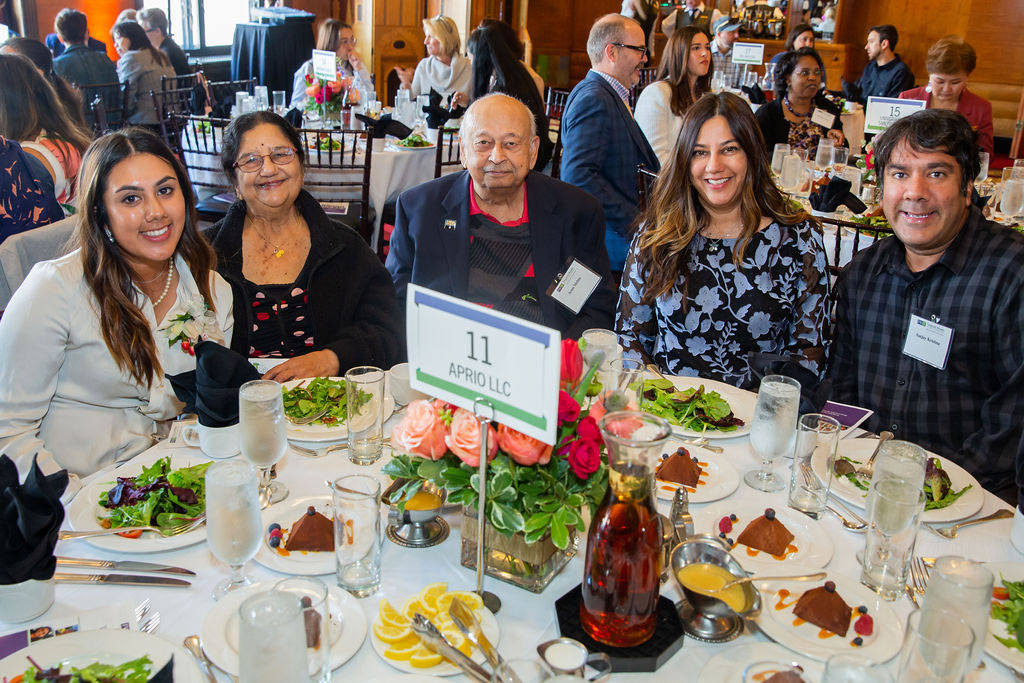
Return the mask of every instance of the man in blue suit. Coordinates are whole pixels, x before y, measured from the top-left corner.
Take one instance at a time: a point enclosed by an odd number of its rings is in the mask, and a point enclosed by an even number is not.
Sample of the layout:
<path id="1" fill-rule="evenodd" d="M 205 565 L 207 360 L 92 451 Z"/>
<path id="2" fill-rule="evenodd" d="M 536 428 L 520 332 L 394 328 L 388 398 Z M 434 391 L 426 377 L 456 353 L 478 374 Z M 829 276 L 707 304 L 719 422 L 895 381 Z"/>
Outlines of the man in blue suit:
<path id="1" fill-rule="evenodd" d="M 613 13 L 597 19 L 591 30 L 586 44 L 592 67 L 585 79 L 575 87 L 569 96 L 561 123 L 562 145 L 561 178 L 600 199 L 606 219 L 605 242 L 613 271 L 621 272 L 632 235 L 633 223 L 639 211 L 638 198 L 637 168 L 640 164 L 653 171 L 661 170 L 658 159 L 635 120 L 628 104 L 628 90 L 639 82 L 639 70 L 647 60 L 642 27 L 633 20 Z"/>
<path id="2" fill-rule="evenodd" d="M 524 103 L 500 93 L 477 99 L 463 116 L 460 133 L 460 159 L 467 170 L 424 183 L 401 194 L 397 203 L 396 220 L 386 264 L 404 310 L 407 284 L 411 282 L 559 330 L 563 336 L 577 338 L 588 328 L 610 328 L 616 299 L 603 240 L 604 217 L 597 199 L 567 184 L 531 170 L 539 148 L 535 119 Z"/>

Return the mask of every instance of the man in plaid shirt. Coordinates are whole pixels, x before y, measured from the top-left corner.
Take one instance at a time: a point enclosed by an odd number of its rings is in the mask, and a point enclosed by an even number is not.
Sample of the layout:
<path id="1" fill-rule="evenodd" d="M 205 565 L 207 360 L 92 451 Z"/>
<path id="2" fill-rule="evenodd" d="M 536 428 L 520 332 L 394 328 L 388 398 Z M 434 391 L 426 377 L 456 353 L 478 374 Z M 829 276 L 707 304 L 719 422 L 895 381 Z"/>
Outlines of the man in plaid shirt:
<path id="1" fill-rule="evenodd" d="M 900 120 L 875 140 L 874 159 L 883 194 L 882 206 L 896 237 L 883 239 L 858 254 L 839 277 L 832 369 L 833 399 L 875 410 L 865 428 L 887 431 L 957 462 L 977 478 L 982 485 L 1016 506 L 1017 500 L 1016 470 L 1024 464 L 1024 235 L 986 219 L 971 199 L 979 164 L 975 135 L 966 119 L 952 111 L 929 109 Z"/>

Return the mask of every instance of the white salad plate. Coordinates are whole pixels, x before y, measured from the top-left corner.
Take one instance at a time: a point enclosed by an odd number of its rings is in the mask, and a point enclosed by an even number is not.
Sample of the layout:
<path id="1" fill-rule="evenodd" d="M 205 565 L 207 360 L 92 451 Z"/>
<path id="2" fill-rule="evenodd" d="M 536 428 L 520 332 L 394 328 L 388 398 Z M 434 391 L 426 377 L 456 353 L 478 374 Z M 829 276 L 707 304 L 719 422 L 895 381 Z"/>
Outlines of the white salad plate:
<path id="1" fill-rule="evenodd" d="M 115 486 L 117 477 L 131 477 L 140 474 L 144 468 L 169 455 L 172 470 L 212 462 L 209 458 L 196 449 L 178 452 L 161 449 L 155 449 L 144 453 L 112 471 L 106 476 L 97 477 L 79 491 L 67 507 L 67 523 L 73 531 L 90 531 L 103 529 L 98 518 L 110 512 L 99 503 L 100 495 Z M 128 553 L 145 553 L 172 550 L 206 541 L 206 528 L 203 524 L 195 530 L 175 536 L 164 537 L 154 532 L 145 532 L 138 538 L 127 538 L 115 534 L 111 534 L 82 539 L 93 546 L 107 550 Z"/>
<path id="2" fill-rule="evenodd" d="M 739 474 L 725 458 L 700 449 L 688 448 L 690 455 L 697 457 L 702 470 L 699 484 L 695 488 L 687 487 L 689 503 L 709 503 L 731 495 L 739 486 Z M 679 485 L 673 482 L 657 479 L 656 484 L 657 497 L 664 500 L 672 500 Z M 664 453 L 673 454 L 677 448 L 687 446 L 677 441 L 671 439 L 665 446 Z"/>
<path id="3" fill-rule="evenodd" d="M 792 543 L 797 549 L 779 560 L 765 552 L 737 545 L 731 553 L 746 571 L 767 575 L 790 573 L 790 566 L 809 568 L 813 571 L 825 567 L 831 560 L 833 553 L 833 543 L 826 530 L 819 522 L 789 508 L 784 503 L 774 508 L 777 518 L 794 536 Z M 748 501 L 731 500 L 721 501 L 694 513 L 694 528 L 697 533 L 710 533 L 719 536 L 719 522 L 724 516 L 736 515 L 737 519 L 727 537 L 735 543 L 741 533 L 751 521 L 764 514 L 765 505 Z"/>
<path id="4" fill-rule="evenodd" d="M 246 599 L 254 595 L 272 590 L 274 583 L 264 582 L 230 592 L 212 605 L 202 623 L 201 638 L 203 648 L 215 665 L 233 676 L 237 676 L 239 672 L 239 608 Z M 331 582 L 326 582 L 328 589 L 328 608 L 331 620 L 330 651 L 330 661 L 332 669 L 336 669 L 350 659 L 360 648 L 366 636 L 367 624 L 365 615 L 356 598 Z"/>
<path id="5" fill-rule="evenodd" d="M 957 464 L 943 457 L 927 452 L 927 457 L 937 457 L 950 478 L 953 490 L 958 491 L 968 485 L 972 487 L 950 505 L 944 508 L 925 511 L 921 518 L 923 522 L 932 523 L 951 522 L 968 518 L 980 511 L 984 503 L 984 490 L 973 476 Z M 879 440 L 872 438 L 841 439 L 838 446 L 837 457 L 847 457 L 858 463 L 867 463 Z M 864 508 L 867 492 L 858 488 L 846 477 L 832 476 L 831 494 L 859 508 Z M 828 454 L 819 448 L 812 457 L 812 470 L 824 481 L 827 475 Z"/>
<path id="6" fill-rule="evenodd" d="M 181 647 L 157 636 L 136 631 L 101 629 L 72 633 L 40 640 L 0 660 L 0 680 L 8 680 L 25 672 L 30 666 L 27 657 L 31 658 L 42 667 L 53 667 L 59 664 L 81 668 L 94 663 L 119 664 L 147 655 L 152 662 L 151 675 L 155 674 L 174 656 L 173 679 L 176 683 L 203 683 L 205 679 L 191 655 Z M 62 673 L 69 673 L 71 668 L 66 668 Z"/>
<path id="7" fill-rule="evenodd" d="M 688 437 L 699 437 L 703 436 L 709 439 L 723 439 L 732 438 L 749 434 L 756 404 L 757 394 L 719 381 L 696 377 L 670 376 L 666 375 L 666 379 L 670 380 L 677 390 L 685 390 L 703 385 L 706 392 L 717 392 L 728 402 L 735 416 L 745 423 L 733 431 L 721 431 L 713 429 L 709 429 L 703 432 L 695 430 L 685 429 L 672 424 L 673 434 Z M 661 378 L 649 373 L 644 376 L 648 380 Z"/>
<path id="8" fill-rule="evenodd" d="M 774 643 L 757 642 L 743 645 L 734 645 L 715 655 L 706 663 L 698 678 L 698 683 L 742 683 L 747 669 L 751 669 L 750 674 L 762 676 L 753 680 L 764 680 L 770 676 L 773 671 L 785 671 L 786 667 L 796 665 L 803 669 L 802 678 L 808 683 L 820 683 L 823 673 L 823 668 L 821 664 L 806 656 L 795 654 L 791 651 Z"/>
<path id="9" fill-rule="evenodd" d="M 444 661 L 431 668 L 415 668 L 407 661 L 395 660 L 384 657 L 384 652 L 388 649 L 389 645 L 376 636 L 371 627 L 369 638 L 373 648 L 383 661 L 400 671 L 410 674 L 419 674 L 428 673 L 433 676 L 449 676 L 460 674 L 461 670 L 452 664 Z M 484 607 L 473 611 L 480 623 L 483 633 L 492 644 L 497 648 L 500 635 L 499 626 L 494 614 Z M 483 656 L 478 650 L 474 649 L 472 659 L 478 663 L 488 666 Z M 382 624 L 379 615 L 374 618 L 374 624 Z"/>
<path id="10" fill-rule="evenodd" d="M 269 545 L 269 526 L 274 523 L 279 524 L 286 535 L 292 526 L 305 514 L 309 506 L 313 506 L 317 512 L 333 520 L 332 502 L 330 496 L 312 496 L 293 500 L 289 499 L 279 504 L 268 507 L 261 514 L 263 526 L 261 543 L 255 559 L 256 562 L 272 570 L 287 574 L 308 576 L 333 574 L 336 569 L 335 553 L 328 551 L 291 551 L 285 556 Z"/>
<path id="11" fill-rule="evenodd" d="M 1024 671 L 1024 652 L 1006 646 L 996 640 L 996 636 L 1013 639 L 1013 636 L 1008 633 L 1007 624 L 994 618 L 990 618 L 988 622 L 988 630 L 986 635 L 985 652 L 1001 663 L 1016 671 Z M 991 571 L 995 578 L 994 587 L 1002 587 L 1004 579 L 1010 581 L 1018 582 L 1024 580 L 1024 563 L 988 563 L 984 566 Z"/>
<path id="12" fill-rule="evenodd" d="M 288 422 L 286 433 L 289 440 L 309 442 L 330 442 L 345 439 L 348 435 L 346 423 L 339 423 L 335 425 L 314 424 L 298 425 Z M 395 402 L 389 391 L 385 389 L 383 405 L 382 423 L 392 416 L 395 409 Z M 307 378 L 288 381 L 282 384 L 283 390 L 291 390 L 303 382 L 307 383 L 317 378 Z M 344 377 L 330 377 L 326 379 L 338 381 L 344 381 Z"/>
<path id="13" fill-rule="evenodd" d="M 845 637 L 832 634 L 814 625 L 794 617 L 793 610 L 796 602 L 805 591 L 822 586 L 825 582 L 773 582 L 759 585 L 762 607 L 757 623 L 768 637 L 787 648 L 822 662 L 835 654 L 854 652 L 876 662 L 886 662 L 900 652 L 904 635 L 904 621 L 900 619 L 890 605 L 877 594 L 854 579 L 829 573 L 827 579 L 835 583 L 837 592 L 852 609 L 854 619 L 858 618 L 857 607 L 864 605 L 874 622 L 872 634 L 863 638 L 863 644 L 858 647 L 851 644 L 857 636 L 852 623 Z M 788 591 L 781 595 L 779 591 Z"/>

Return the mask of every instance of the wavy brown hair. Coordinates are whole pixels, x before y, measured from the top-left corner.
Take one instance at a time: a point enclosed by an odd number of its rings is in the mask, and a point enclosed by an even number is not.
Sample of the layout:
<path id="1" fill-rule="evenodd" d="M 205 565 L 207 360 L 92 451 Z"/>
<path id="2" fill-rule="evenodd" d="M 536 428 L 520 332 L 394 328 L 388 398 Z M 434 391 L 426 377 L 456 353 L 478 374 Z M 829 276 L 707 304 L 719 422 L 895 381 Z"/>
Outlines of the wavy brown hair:
<path id="1" fill-rule="evenodd" d="M 704 124 L 713 117 L 723 116 L 747 159 L 747 177 L 741 181 L 742 192 L 740 202 L 743 228 L 732 261 L 740 269 L 746 248 L 759 228 L 762 217 L 768 217 L 784 225 L 793 225 L 811 218 L 805 211 L 793 209 L 773 181 L 761 131 L 746 101 L 732 93 L 706 94 L 686 111 L 670 163 L 656 182 L 649 202 L 640 220 L 645 227 L 638 239 L 638 265 L 646 274 L 647 287 L 645 301 L 649 303 L 668 292 L 682 273 L 684 280 L 684 308 L 688 280 L 687 263 L 688 247 L 694 236 L 709 227 L 709 215 L 692 180 L 691 167 L 699 134 Z"/>
<path id="2" fill-rule="evenodd" d="M 674 31 L 666 44 L 657 72 L 656 79 L 665 81 L 669 85 L 671 92 L 670 107 L 673 114 L 680 117 L 697 100 L 710 89 L 714 68 L 714 64 L 709 51 L 708 71 L 704 76 L 698 77 L 691 92 L 689 85 L 688 61 L 694 38 L 700 34 L 708 38 L 710 48 L 711 36 L 705 28 L 691 25 Z"/>
<path id="3" fill-rule="evenodd" d="M 137 127 L 128 127 L 99 138 L 87 149 L 80 172 L 77 205 L 78 222 L 74 236 L 75 246 L 80 247 L 86 283 L 96 300 L 103 338 L 118 366 L 140 384 L 148 386 L 162 373 L 154 338 L 148 320 L 138 305 L 132 279 L 133 272 L 116 242 L 107 237 L 108 219 L 104 196 L 109 176 L 116 165 L 136 155 L 150 154 L 166 162 L 173 168 L 186 205 L 185 226 L 174 252 L 185 260 L 202 296 L 210 308 L 214 309 L 209 274 L 215 269 L 216 259 L 213 249 L 198 231 L 194 192 L 184 168 L 159 137 L 149 130 Z"/>

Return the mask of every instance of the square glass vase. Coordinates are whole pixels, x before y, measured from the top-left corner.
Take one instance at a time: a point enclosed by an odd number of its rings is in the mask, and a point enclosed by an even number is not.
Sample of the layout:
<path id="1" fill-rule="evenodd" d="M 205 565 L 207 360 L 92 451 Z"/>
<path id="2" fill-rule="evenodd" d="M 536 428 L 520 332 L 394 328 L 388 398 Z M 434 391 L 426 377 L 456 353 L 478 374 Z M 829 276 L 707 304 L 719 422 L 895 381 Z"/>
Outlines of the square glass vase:
<path id="1" fill-rule="evenodd" d="M 521 532 L 509 537 L 494 529 L 489 522 L 485 524 L 485 548 L 484 557 L 486 574 L 505 582 L 536 593 L 541 593 L 577 552 L 578 536 L 575 528 L 571 528 L 569 544 L 564 551 L 556 547 L 548 534 L 535 543 L 527 544 Z M 477 565 L 477 511 L 463 507 L 461 526 L 461 565 L 475 570 Z"/>

